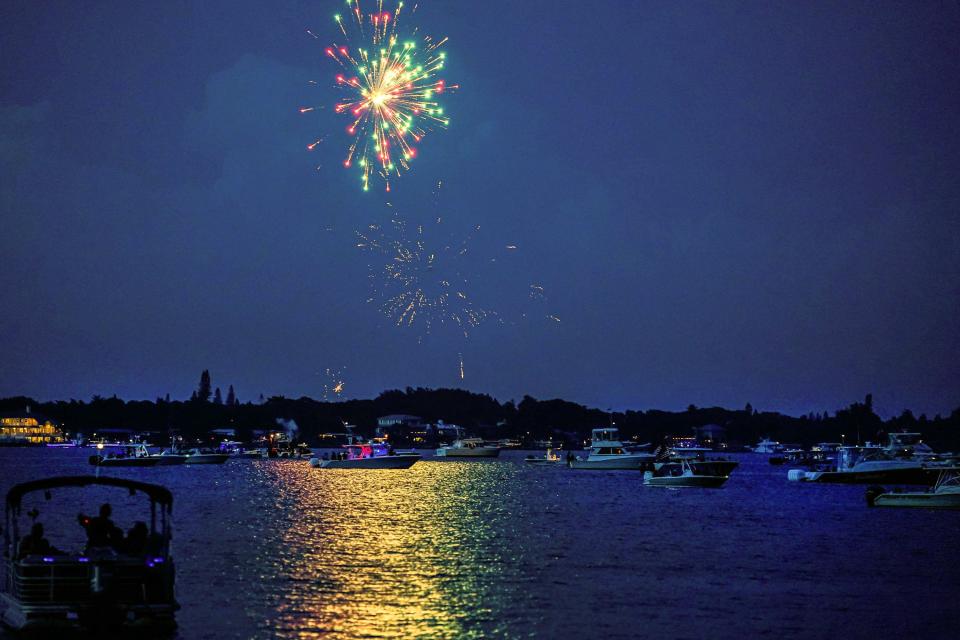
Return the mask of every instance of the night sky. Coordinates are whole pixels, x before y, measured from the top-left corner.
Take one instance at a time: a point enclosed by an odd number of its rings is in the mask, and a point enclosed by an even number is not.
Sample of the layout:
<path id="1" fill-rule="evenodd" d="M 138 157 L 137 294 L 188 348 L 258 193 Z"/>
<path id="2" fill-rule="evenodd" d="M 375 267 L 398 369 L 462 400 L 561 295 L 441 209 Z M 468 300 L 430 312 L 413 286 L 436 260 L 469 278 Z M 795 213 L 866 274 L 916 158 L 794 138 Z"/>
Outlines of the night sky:
<path id="1" fill-rule="evenodd" d="M 960 11 L 955 2 L 479 2 L 424 0 L 407 24 L 450 39 L 445 79 L 462 87 L 442 100 L 452 126 L 424 138 L 418 159 L 387 195 L 379 184 L 363 194 L 355 172 L 343 169 L 348 123 L 327 108 L 300 115 L 299 106 L 335 104 L 334 66 L 322 48 L 339 40 L 332 19 L 341 2 L 7 2 L 0 6 L 0 396 L 23 394 L 52 400 L 117 394 L 123 398 L 187 397 L 206 368 L 217 386 L 234 385 L 241 402 L 272 394 L 322 396 L 328 368 L 343 370 L 346 397 L 370 397 L 387 388 L 457 386 L 507 399 L 560 397 L 603 408 L 683 408 L 692 403 L 802 413 L 842 407 L 872 391 L 879 414 L 948 412 L 960 404 Z M 355 231 L 396 215 L 421 225 L 440 217 L 452 237 L 473 236 L 460 270 L 474 305 L 496 312 L 466 339 L 452 326 L 396 326 L 370 299 L 369 254 L 357 249 Z M 531 283 L 544 287 L 544 299 L 528 296 Z"/>

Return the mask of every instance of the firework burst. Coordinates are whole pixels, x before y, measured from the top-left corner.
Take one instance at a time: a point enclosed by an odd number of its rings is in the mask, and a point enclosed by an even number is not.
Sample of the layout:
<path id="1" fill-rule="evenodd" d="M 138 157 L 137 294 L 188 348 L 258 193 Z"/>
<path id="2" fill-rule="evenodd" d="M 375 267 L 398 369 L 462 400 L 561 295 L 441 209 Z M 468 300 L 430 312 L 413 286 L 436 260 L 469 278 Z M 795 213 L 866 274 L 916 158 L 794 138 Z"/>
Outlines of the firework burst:
<path id="1" fill-rule="evenodd" d="M 418 152 L 418 145 L 427 132 L 438 127 L 446 127 L 450 123 L 436 97 L 456 87 L 437 77 L 445 65 L 446 53 L 440 50 L 448 38 L 417 37 L 416 28 L 406 37 L 402 37 L 399 25 L 404 2 L 398 2 L 392 11 L 384 9 L 384 0 L 375 0 L 376 11 L 362 11 L 360 0 L 346 0 L 348 15 L 335 14 L 334 19 L 346 43 L 328 46 L 324 52 L 344 70 L 336 76 L 336 83 L 345 96 L 333 109 L 351 119 L 346 131 L 352 138 L 343 165 L 348 168 L 359 167 L 363 189 L 368 191 L 372 175 L 379 175 L 384 181 L 386 190 L 390 192 L 390 179 L 409 169 Z"/>
<path id="2" fill-rule="evenodd" d="M 340 398 L 345 390 L 345 385 L 343 369 L 336 369 L 326 368 L 324 373 L 325 379 L 322 398 L 326 401 Z"/>
<path id="3" fill-rule="evenodd" d="M 418 327 L 427 335 L 437 325 L 453 325 L 467 338 L 471 330 L 497 314 L 476 304 L 469 295 L 468 256 L 472 233 L 478 231 L 478 226 L 466 237 L 458 239 L 447 230 L 440 216 L 429 225 L 412 225 L 396 216 L 387 227 L 374 224 L 357 233 L 357 247 L 378 258 L 369 264 L 369 277 L 373 294 L 367 302 L 379 304 L 381 312 L 399 327 Z"/>

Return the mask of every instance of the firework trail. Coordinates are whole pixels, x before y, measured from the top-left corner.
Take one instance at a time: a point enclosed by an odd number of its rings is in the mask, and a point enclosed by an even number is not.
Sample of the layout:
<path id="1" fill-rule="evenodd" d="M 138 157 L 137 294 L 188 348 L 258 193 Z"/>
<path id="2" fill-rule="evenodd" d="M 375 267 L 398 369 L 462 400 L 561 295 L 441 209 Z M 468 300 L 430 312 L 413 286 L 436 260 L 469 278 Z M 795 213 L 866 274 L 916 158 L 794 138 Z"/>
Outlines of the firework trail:
<path id="1" fill-rule="evenodd" d="M 343 99 L 335 105 L 334 111 L 348 116 L 351 121 L 346 131 L 352 137 L 343 165 L 348 168 L 355 165 L 359 168 L 363 190 L 369 190 L 371 176 L 378 175 L 384 180 L 386 190 L 390 192 L 390 179 L 409 169 L 418 152 L 418 146 L 427 131 L 450 124 L 436 96 L 458 87 L 447 83 L 437 75 L 445 66 L 446 53 L 440 50 L 448 38 L 417 37 L 417 28 L 404 37 L 399 27 L 404 2 L 397 2 L 393 11 L 384 9 L 384 0 L 374 0 L 374 12 L 363 11 L 360 0 L 347 0 L 347 15 L 335 14 L 334 20 L 346 44 L 328 46 L 324 52 L 343 69 L 336 77 L 336 84 L 344 93 Z M 314 107 L 302 107 L 301 113 L 310 112 Z"/>

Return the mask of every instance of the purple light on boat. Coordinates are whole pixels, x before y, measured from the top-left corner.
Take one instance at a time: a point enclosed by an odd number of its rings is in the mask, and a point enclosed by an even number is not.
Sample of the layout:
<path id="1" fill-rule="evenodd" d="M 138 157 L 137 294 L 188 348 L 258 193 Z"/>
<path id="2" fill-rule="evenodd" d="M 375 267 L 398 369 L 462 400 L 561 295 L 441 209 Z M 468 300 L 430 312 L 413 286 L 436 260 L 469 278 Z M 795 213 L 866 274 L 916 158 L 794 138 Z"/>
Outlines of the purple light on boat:
<path id="1" fill-rule="evenodd" d="M 153 560 L 154 563 L 162 563 L 164 562 L 164 558 L 162 557 L 157 557 L 153 558 Z"/>
<path id="2" fill-rule="evenodd" d="M 79 557 L 77 562 L 84 563 L 90 562 L 88 557 Z"/>
<path id="3" fill-rule="evenodd" d="M 43 562 L 45 562 L 50 563 L 54 561 L 54 558 L 52 557 L 44 557 L 42 558 Z"/>

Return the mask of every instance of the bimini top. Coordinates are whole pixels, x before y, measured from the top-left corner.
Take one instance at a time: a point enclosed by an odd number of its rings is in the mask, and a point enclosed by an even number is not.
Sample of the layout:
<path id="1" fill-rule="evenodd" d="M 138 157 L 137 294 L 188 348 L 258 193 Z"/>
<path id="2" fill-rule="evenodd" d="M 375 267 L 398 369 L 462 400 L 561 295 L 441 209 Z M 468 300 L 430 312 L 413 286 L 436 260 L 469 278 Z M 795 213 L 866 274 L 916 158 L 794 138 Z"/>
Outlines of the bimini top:
<path id="1" fill-rule="evenodd" d="M 83 476 L 66 476 L 49 478 L 18 484 L 11 488 L 8 492 L 6 500 L 7 508 L 19 512 L 22 497 L 26 494 L 36 491 L 60 487 L 80 487 L 95 485 L 117 487 L 145 493 L 152 501 L 160 503 L 170 509 L 172 505 L 173 497 L 171 492 L 164 487 L 152 484 L 112 477 L 101 477 L 87 475 Z"/>

